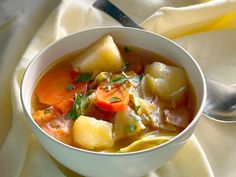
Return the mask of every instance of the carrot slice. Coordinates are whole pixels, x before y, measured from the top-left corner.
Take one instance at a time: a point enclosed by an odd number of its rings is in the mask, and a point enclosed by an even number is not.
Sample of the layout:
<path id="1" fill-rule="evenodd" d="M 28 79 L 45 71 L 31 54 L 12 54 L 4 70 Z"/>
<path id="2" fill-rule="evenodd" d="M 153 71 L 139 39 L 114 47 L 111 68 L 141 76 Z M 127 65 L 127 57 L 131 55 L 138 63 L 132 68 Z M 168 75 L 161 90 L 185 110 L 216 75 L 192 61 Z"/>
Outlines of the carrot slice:
<path id="1" fill-rule="evenodd" d="M 53 105 L 61 102 L 66 99 L 69 99 L 74 97 L 75 93 L 82 93 L 86 92 L 88 82 L 84 82 L 76 83 L 75 78 L 75 77 L 79 75 L 79 73 L 77 73 L 70 67 L 65 67 L 63 68 L 56 68 L 51 70 L 42 77 L 39 82 L 36 88 L 36 95 L 37 95 L 40 102 L 49 105 Z"/>
<path id="2" fill-rule="evenodd" d="M 63 101 L 54 105 L 54 107 L 62 113 L 65 114 L 69 113 L 73 105 L 74 99 L 72 98 L 64 100 Z"/>
<path id="3" fill-rule="evenodd" d="M 46 123 L 52 120 L 57 119 L 60 115 L 59 111 L 56 110 L 56 108 L 55 110 L 53 106 L 51 106 L 42 110 L 38 110 L 33 116 L 33 118 L 37 123 L 37 124 L 41 126 L 42 125 L 45 123 Z"/>
<path id="4" fill-rule="evenodd" d="M 96 91 L 96 105 L 100 108 L 107 111 L 116 112 L 125 109 L 125 108 L 129 101 L 129 93 L 126 87 L 122 85 L 116 84 L 111 85 L 111 90 L 105 90 L 107 89 L 103 86 L 99 86 Z"/>
<path id="5" fill-rule="evenodd" d="M 71 131 L 73 123 L 73 121 L 69 119 L 66 119 L 62 116 L 60 116 L 40 126 L 44 131 L 53 137 L 64 143 L 71 145 L 72 143 L 72 136 Z"/>

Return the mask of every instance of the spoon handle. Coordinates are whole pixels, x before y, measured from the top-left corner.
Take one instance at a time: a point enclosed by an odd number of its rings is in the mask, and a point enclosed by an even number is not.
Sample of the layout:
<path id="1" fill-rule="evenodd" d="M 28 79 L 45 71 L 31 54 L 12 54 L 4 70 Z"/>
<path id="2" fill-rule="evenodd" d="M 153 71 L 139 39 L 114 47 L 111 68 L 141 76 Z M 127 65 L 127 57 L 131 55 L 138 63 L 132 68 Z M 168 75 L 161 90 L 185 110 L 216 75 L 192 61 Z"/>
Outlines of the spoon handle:
<path id="1" fill-rule="evenodd" d="M 135 22 L 124 13 L 122 11 L 109 1 L 107 0 L 98 0 L 92 5 L 95 7 L 99 9 L 108 14 L 116 20 L 121 24 L 123 25 L 123 26 L 136 28 L 143 29 L 142 27 L 141 27 Z"/>

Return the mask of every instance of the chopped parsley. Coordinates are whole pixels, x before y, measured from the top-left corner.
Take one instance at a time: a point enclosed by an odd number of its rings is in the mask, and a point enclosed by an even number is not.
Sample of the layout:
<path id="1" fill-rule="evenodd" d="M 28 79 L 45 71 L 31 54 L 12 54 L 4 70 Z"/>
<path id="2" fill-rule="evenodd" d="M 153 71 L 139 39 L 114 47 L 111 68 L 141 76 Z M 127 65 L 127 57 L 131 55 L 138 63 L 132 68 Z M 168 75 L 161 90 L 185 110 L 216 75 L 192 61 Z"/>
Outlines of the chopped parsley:
<path id="1" fill-rule="evenodd" d="M 82 113 L 83 108 L 86 109 L 88 109 L 90 104 L 90 98 L 89 96 L 94 92 L 96 91 L 94 90 L 90 90 L 85 93 L 87 94 L 75 94 L 75 99 L 72 107 L 70 112 L 66 115 L 66 118 L 71 119 L 77 119 Z"/>
<path id="2" fill-rule="evenodd" d="M 130 124 L 132 125 L 127 125 L 126 124 L 125 129 L 127 133 L 131 133 L 135 131 L 137 127 L 138 126 L 134 125 Z"/>
<path id="3" fill-rule="evenodd" d="M 132 50 L 126 46 L 124 48 L 124 52 L 127 53 L 131 52 Z"/>
<path id="4" fill-rule="evenodd" d="M 122 67 L 121 71 L 126 71 L 130 65 L 129 63 L 125 62 L 124 66 Z"/>
<path id="5" fill-rule="evenodd" d="M 112 79 L 111 82 L 112 83 L 123 84 L 126 80 L 127 82 L 128 78 L 122 77 L 116 77 Z"/>
<path id="6" fill-rule="evenodd" d="M 85 96 L 87 97 L 91 95 L 96 91 L 94 90 L 90 89 L 92 90 L 87 91 Z"/>
<path id="7" fill-rule="evenodd" d="M 82 100 L 82 101 L 84 104 L 83 105 L 84 109 L 88 109 L 91 101 L 90 100 L 90 96 L 96 91 L 94 90 L 90 89 L 92 90 L 87 91 L 85 95 L 83 95 Z"/>
<path id="8" fill-rule="evenodd" d="M 77 87 L 73 84 L 69 84 L 66 88 L 66 90 L 70 91 L 75 89 Z"/>
<path id="9" fill-rule="evenodd" d="M 122 99 L 117 97 L 111 97 L 110 99 L 109 97 L 109 102 L 112 103 L 122 101 Z"/>
<path id="10" fill-rule="evenodd" d="M 129 81 L 133 84 L 137 86 L 142 79 L 143 77 L 143 75 L 138 75 L 130 78 L 123 76 L 124 77 L 120 76 L 116 77 L 112 79 L 110 83 L 113 84 L 113 83 L 118 84 L 122 84 L 126 82 L 127 81 Z"/>
<path id="11" fill-rule="evenodd" d="M 139 83 L 139 81 L 140 83 L 143 77 L 143 75 L 138 75 L 129 79 L 130 82 L 135 84 L 136 85 L 140 84 Z"/>
<path id="12" fill-rule="evenodd" d="M 142 73 L 140 76 L 139 74 L 139 79 L 141 82 L 144 76 Z"/>
<path id="13" fill-rule="evenodd" d="M 44 115 L 51 113 L 51 109 L 49 108 L 45 108 L 44 111 Z"/>
<path id="14" fill-rule="evenodd" d="M 76 81 L 77 83 L 85 81 L 90 81 L 91 77 L 91 75 L 87 74 L 79 74 L 81 75 L 77 76 Z"/>
<path id="15" fill-rule="evenodd" d="M 66 118 L 71 119 L 77 119 L 81 114 L 81 101 L 82 95 L 80 94 L 76 94 L 75 97 L 75 99 L 72 107 L 70 112 L 66 115 Z"/>
<path id="16" fill-rule="evenodd" d="M 135 113 L 137 114 L 140 108 L 140 106 L 136 106 L 135 104 L 134 109 Z"/>
<path id="17" fill-rule="evenodd" d="M 90 104 L 90 100 L 89 97 L 86 97 L 86 101 L 85 99 L 86 102 L 84 108 L 84 109 L 88 109 Z"/>
<path id="18" fill-rule="evenodd" d="M 104 85 L 104 88 L 106 92 L 110 91 L 111 89 L 111 85 Z"/>

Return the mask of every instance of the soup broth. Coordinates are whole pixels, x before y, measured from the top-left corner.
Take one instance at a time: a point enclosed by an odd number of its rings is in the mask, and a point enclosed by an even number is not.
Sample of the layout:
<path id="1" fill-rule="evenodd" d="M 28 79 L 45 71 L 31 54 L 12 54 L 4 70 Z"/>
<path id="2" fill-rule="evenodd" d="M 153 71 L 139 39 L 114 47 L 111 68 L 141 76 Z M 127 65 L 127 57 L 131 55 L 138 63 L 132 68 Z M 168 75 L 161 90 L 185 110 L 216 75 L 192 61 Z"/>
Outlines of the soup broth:
<path id="1" fill-rule="evenodd" d="M 76 62 L 80 62 L 79 66 L 84 65 L 85 61 L 81 64 L 80 60 L 88 60 L 92 57 L 96 57 L 98 51 L 95 44 L 90 47 L 81 51 L 76 51 L 59 59 L 43 73 L 41 77 L 36 84 L 32 97 L 32 110 L 33 118 L 42 129 L 51 136 L 62 142 L 72 146 L 93 151 L 117 152 L 118 153 L 142 150 L 156 146 L 170 140 L 187 127 L 191 122 L 195 113 L 196 98 L 192 87 L 184 70 L 167 59 L 160 55 L 143 49 L 130 46 L 118 46 L 116 45 L 122 61 L 122 67 L 113 71 L 110 68 L 106 69 L 105 65 L 111 65 L 113 63 L 97 64 L 98 68 L 91 71 L 87 62 L 85 67 L 78 68 Z M 83 71 L 87 66 L 88 72 Z M 102 56 L 107 57 L 106 53 Z M 97 60 L 92 62 L 96 64 Z"/>

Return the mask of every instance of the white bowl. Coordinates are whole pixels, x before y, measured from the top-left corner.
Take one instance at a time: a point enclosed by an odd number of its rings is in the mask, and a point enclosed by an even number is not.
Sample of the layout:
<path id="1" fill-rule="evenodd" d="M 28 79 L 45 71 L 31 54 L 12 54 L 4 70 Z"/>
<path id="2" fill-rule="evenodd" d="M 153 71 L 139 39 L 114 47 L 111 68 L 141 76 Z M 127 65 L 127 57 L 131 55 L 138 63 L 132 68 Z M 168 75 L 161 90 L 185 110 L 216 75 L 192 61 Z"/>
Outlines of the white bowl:
<path id="1" fill-rule="evenodd" d="M 182 48 L 175 43 L 159 35 L 145 31 L 137 29 L 121 27 L 105 27 L 103 28 L 97 28 L 79 32 L 66 37 L 52 44 L 37 55 L 28 67 L 23 78 L 21 90 L 21 99 L 26 117 L 33 131 L 45 149 L 57 160 L 62 164 L 72 170 L 84 176 L 109 177 L 142 176 L 153 170 L 158 168 L 167 162 L 192 134 L 196 126 L 202 112 L 206 97 L 206 84 L 201 69 L 194 59 Z M 196 93 L 197 101 L 197 113 L 190 125 L 174 138 L 167 142 L 156 147 L 136 152 L 124 153 L 99 153 L 76 148 L 62 143 L 45 133 L 32 118 L 31 113 L 31 96 L 36 82 L 41 74 L 46 70 L 49 65 L 62 56 L 73 51 L 84 48 L 98 39 L 106 33 L 111 34 L 116 42 L 120 44 L 142 48 L 162 55 L 185 69 Z"/>

